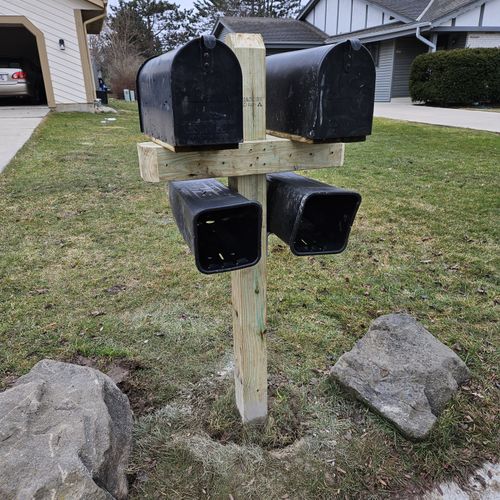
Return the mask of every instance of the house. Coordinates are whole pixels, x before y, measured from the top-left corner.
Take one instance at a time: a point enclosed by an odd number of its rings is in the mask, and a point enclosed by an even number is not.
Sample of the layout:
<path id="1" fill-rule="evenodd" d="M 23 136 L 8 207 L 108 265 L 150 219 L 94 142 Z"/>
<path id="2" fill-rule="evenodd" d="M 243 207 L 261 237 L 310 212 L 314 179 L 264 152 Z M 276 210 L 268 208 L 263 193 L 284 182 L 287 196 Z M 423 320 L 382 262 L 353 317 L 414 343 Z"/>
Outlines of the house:
<path id="1" fill-rule="evenodd" d="M 295 20 L 303 23 L 327 34 L 322 43 L 337 43 L 353 37 L 359 38 L 372 53 L 376 66 L 376 101 L 389 101 L 393 98 L 410 96 L 408 88 L 411 64 L 415 57 L 421 53 L 467 47 L 500 47 L 500 0 L 318 0 L 310 0 Z M 256 28 L 251 18 L 241 18 L 237 31 L 246 31 L 246 22 L 252 29 Z M 291 20 L 272 20 L 276 23 L 282 22 L 284 31 Z M 236 31 L 229 22 L 228 31 Z M 221 30 L 217 36 L 222 37 L 225 33 Z M 288 39 L 289 44 L 296 40 Z M 219 22 L 223 25 L 224 17 Z"/>
<path id="2" fill-rule="evenodd" d="M 313 24 L 294 19 L 282 19 L 258 17 L 221 17 L 217 22 L 212 32 L 218 39 L 223 40 L 228 33 L 233 32 L 255 33 L 263 36 L 267 54 L 269 55 L 281 52 L 303 49 L 323 45 L 324 41 L 327 37 L 327 34 L 313 25 Z"/>
<path id="3" fill-rule="evenodd" d="M 95 85 L 90 60 L 87 38 L 87 34 L 97 34 L 101 31 L 106 12 L 106 0 L 0 0 L 0 58 L 16 58 L 22 60 L 41 75 L 42 98 L 49 107 L 58 111 L 92 111 L 95 97 Z"/>
<path id="4" fill-rule="evenodd" d="M 349 0 L 311 0 L 299 15 L 299 19 L 325 30 L 330 35 L 324 43 L 336 43 L 351 37 L 357 37 L 371 50 L 377 68 L 376 101 L 388 101 L 394 97 L 405 97 L 409 95 L 408 87 L 411 64 L 417 55 L 431 51 L 470 47 L 493 47 L 500 46 L 500 0 L 477 1 L 463 0 L 381 0 L 374 1 Z"/>

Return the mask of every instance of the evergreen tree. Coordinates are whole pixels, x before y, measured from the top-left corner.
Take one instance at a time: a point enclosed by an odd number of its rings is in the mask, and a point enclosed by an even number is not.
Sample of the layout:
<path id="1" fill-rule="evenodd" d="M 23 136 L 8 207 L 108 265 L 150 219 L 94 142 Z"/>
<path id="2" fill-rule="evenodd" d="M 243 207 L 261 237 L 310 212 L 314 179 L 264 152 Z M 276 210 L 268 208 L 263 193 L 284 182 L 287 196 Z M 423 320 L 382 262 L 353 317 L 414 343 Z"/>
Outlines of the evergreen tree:
<path id="1" fill-rule="evenodd" d="M 142 20 L 148 33 L 155 39 L 159 46 L 160 52 L 165 52 L 185 43 L 196 35 L 196 19 L 192 9 L 181 9 L 179 5 L 174 3 L 163 0 L 131 0 L 126 4 L 128 8 L 133 9 Z"/>

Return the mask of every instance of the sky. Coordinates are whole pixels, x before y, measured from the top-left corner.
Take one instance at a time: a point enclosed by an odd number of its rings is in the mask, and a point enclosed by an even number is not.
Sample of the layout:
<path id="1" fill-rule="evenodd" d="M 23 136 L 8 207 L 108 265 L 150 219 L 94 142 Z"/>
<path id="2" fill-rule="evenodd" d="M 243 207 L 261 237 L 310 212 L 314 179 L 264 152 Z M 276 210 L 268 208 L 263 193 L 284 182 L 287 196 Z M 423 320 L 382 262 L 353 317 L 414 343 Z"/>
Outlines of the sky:
<path id="1" fill-rule="evenodd" d="M 192 8 L 193 6 L 193 0 L 172 0 L 173 3 L 177 3 L 178 4 L 183 8 Z M 116 5 L 118 4 L 118 0 L 108 0 L 108 5 Z"/>

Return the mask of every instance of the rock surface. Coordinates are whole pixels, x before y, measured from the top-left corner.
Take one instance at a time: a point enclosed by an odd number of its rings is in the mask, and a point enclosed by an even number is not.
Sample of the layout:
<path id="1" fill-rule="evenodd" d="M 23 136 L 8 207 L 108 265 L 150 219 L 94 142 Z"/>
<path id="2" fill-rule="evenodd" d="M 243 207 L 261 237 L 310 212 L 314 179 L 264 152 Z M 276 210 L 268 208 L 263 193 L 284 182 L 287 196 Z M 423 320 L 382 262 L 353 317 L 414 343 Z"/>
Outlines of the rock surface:
<path id="1" fill-rule="evenodd" d="M 38 362 L 28 374 L 20 378 L 13 387 L 0 394 L 0 498 L 19 499 L 122 499 L 127 496 L 128 490 L 125 472 L 131 445 L 132 415 L 128 399 L 107 376 L 91 368 L 48 360 Z"/>
<path id="2" fill-rule="evenodd" d="M 445 405 L 461 384 L 469 379 L 470 375 L 466 366 L 454 352 L 439 341 L 411 316 L 404 314 L 391 314 L 376 319 L 365 336 L 348 352 L 341 356 L 331 371 L 333 378 L 346 388 L 354 393 L 356 397 L 393 423 L 404 435 L 412 439 L 423 439 L 428 435 Z"/>
<path id="3" fill-rule="evenodd" d="M 431 491 L 422 496 L 420 500 L 496 500 L 500 499 L 500 464 L 496 463 L 487 462 L 472 475 L 465 486 L 461 486 L 455 482 L 448 482 L 442 483 Z"/>

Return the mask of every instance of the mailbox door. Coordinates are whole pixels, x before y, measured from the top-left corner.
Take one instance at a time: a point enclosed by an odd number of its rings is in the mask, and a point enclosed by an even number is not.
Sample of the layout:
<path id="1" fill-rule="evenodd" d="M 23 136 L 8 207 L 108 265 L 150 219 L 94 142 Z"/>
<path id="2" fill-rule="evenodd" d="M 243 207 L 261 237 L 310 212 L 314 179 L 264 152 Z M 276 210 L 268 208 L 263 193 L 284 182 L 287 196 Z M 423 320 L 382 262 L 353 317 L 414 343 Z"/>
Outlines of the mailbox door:
<path id="1" fill-rule="evenodd" d="M 186 146 L 210 145 L 217 146 L 232 145 L 236 147 L 243 139 L 242 74 L 238 59 L 229 47 L 220 41 L 214 39 L 214 46 L 207 46 L 203 37 L 185 45 L 174 58 L 172 66 L 172 96 L 176 142 Z"/>
<path id="2" fill-rule="evenodd" d="M 320 125 L 316 133 L 319 139 L 331 137 L 337 138 L 342 142 L 352 142 L 365 139 L 366 135 L 371 135 L 373 115 L 375 84 L 375 70 L 373 60 L 368 50 L 358 41 L 353 40 L 336 45 L 326 56 L 322 62 L 321 68 L 318 94 L 320 98 L 319 109 L 328 111 L 321 114 Z"/>

